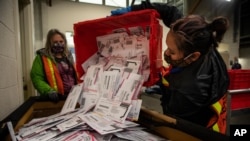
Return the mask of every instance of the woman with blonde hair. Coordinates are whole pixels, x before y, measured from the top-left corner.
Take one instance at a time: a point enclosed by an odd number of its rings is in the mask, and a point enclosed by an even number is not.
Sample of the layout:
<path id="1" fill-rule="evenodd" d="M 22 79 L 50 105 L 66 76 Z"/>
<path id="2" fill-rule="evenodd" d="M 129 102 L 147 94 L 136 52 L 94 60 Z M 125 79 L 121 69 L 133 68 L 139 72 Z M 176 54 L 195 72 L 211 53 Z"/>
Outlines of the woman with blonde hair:
<path id="1" fill-rule="evenodd" d="M 44 48 L 40 49 L 36 52 L 37 54 L 34 60 L 30 74 L 34 86 L 37 90 L 41 96 L 48 96 L 51 100 L 56 102 L 61 98 L 66 98 L 70 91 L 72 87 L 78 83 L 77 73 L 74 66 L 75 66 L 72 54 L 68 49 L 67 45 L 67 41 L 65 35 L 57 29 L 52 29 L 48 31 L 46 43 Z"/>

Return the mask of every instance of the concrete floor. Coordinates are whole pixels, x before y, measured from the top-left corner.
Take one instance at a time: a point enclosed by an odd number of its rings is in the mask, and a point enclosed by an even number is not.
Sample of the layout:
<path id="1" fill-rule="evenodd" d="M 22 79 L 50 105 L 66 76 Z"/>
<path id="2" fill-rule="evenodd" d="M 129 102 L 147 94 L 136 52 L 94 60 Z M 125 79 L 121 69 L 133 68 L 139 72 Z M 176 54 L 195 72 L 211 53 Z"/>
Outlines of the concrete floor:
<path id="1" fill-rule="evenodd" d="M 161 95 L 157 94 L 151 94 L 153 95 L 146 94 L 142 94 L 141 96 L 142 102 L 142 106 L 143 106 L 149 109 L 162 113 L 162 109 L 160 103 L 160 99 Z"/>
<path id="2" fill-rule="evenodd" d="M 241 109 L 243 110 L 233 111 L 231 112 L 230 123 L 231 124 L 246 124 L 250 125 L 250 110 L 248 109 Z"/>

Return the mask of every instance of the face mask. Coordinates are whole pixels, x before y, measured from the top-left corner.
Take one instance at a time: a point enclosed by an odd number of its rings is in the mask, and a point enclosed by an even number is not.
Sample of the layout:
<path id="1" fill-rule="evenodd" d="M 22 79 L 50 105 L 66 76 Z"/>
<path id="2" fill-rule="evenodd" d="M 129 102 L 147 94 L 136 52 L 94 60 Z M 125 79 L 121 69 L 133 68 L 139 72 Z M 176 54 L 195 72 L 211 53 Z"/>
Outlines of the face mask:
<path id="1" fill-rule="evenodd" d="M 192 56 L 192 54 L 189 54 L 188 56 L 182 59 L 176 60 L 172 60 L 170 56 L 164 55 L 164 59 L 166 62 L 174 67 L 185 67 L 189 65 L 185 60 Z"/>
<path id="2" fill-rule="evenodd" d="M 56 54 L 61 53 L 65 52 L 64 51 L 64 44 L 55 43 L 52 47 L 51 49 L 52 53 Z"/>

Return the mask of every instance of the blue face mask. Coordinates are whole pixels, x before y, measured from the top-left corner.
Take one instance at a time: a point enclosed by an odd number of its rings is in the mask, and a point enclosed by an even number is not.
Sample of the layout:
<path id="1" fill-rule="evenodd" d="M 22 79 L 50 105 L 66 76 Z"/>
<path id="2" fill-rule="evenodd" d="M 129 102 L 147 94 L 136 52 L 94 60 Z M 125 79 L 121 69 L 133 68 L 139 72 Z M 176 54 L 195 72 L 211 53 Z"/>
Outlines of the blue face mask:
<path id="1" fill-rule="evenodd" d="M 53 43 L 53 46 L 51 48 L 52 53 L 56 54 L 61 53 L 65 52 L 64 51 L 64 44 L 55 43 L 54 45 Z"/>

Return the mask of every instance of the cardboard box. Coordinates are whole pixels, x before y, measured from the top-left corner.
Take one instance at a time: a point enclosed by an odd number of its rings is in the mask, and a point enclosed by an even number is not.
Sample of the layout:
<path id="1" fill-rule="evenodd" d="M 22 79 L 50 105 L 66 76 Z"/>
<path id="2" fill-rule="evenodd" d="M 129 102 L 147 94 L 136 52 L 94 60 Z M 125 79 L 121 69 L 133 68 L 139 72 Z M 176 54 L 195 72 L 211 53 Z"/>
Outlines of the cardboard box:
<path id="1" fill-rule="evenodd" d="M 209 141 L 228 141 L 229 137 L 194 124 L 181 119 L 177 119 L 169 116 L 163 115 L 155 111 L 150 110 L 146 108 L 142 107 L 140 112 L 140 116 L 138 122 L 141 125 L 146 127 L 153 133 L 174 141 Z M 6 124 L 6 122 L 11 121 L 14 127 L 15 132 L 26 123 L 30 121 L 30 120 L 34 118 L 43 117 L 58 113 L 61 109 L 65 101 L 62 101 L 55 103 L 42 99 L 38 97 L 30 97 L 29 99 L 8 116 L 0 123 L 1 127 L 0 136 L 2 140 L 10 140 L 10 138 Z"/>

